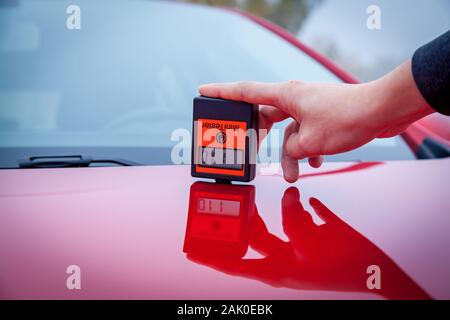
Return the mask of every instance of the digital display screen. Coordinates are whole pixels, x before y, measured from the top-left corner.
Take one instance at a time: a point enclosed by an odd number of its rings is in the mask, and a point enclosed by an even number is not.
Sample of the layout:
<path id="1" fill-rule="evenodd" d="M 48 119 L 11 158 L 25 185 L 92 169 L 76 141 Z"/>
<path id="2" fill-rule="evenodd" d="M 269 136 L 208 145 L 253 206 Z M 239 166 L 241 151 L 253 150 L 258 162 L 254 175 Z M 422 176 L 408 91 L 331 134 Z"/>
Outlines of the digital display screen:
<path id="1" fill-rule="evenodd" d="M 224 215 L 238 217 L 240 212 L 240 201 L 227 200 L 207 198 L 200 197 L 197 201 L 197 213 L 206 213 L 211 214 Z"/>
<path id="2" fill-rule="evenodd" d="M 244 155 L 243 150 L 235 149 L 218 148 L 210 147 L 203 147 L 203 146 L 198 149 L 199 154 L 198 157 L 200 166 L 209 167 L 229 169 L 238 170 L 242 170 L 243 165 L 244 161 Z"/>

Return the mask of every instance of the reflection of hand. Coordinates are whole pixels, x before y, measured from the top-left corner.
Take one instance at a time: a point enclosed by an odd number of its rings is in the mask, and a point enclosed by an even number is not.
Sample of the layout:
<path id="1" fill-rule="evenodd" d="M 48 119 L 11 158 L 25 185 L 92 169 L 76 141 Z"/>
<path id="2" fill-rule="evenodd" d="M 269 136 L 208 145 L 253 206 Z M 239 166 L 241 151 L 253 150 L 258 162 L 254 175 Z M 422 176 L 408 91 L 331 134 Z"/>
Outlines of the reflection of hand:
<path id="1" fill-rule="evenodd" d="M 259 128 L 270 130 L 273 124 L 289 117 L 293 120 L 285 129 L 281 163 L 285 179 L 289 182 L 297 181 L 299 175 L 298 160 L 308 157 L 313 168 L 322 164 L 322 156 L 349 151 L 365 144 L 377 137 L 388 137 L 401 133 L 411 123 L 433 112 L 421 95 L 416 86 L 412 74 L 410 61 L 407 61 L 387 75 L 375 81 L 362 84 L 324 84 L 293 81 L 282 83 L 269 83 L 243 82 L 223 84 L 212 84 L 201 86 L 199 90 L 201 95 L 234 100 L 239 100 L 261 105 Z"/>
<path id="2" fill-rule="evenodd" d="M 310 214 L 303 207 L 299 200 L 299 191 L 293 187 L 286 190 L 282 202 L 283 228 L 290 241 L 286 242 L 269 233 L 264 223 L 257 213 L 254 216 L 253 225 L 250 232 L 250 246 L 266 257 L 262 259 L 226 259 L 188 255 L 189 259 L 229 274 L 243 276 L 261 281 L 276 287 L 285 287 L 297 289 L 347 291 L 378 293 L 388 298 L 412 298 L 425 299 L 430 297 L 401 270 L 392 260 L 371 242 L 340 219 L 317 199 L 311 198 L 310 203 L 316 213 L 325 223 L 319 226 L 314 223 Z M 381 273 L 381 289 L 369 290 L 366 283 L 369 276 L 366 271 L 369 265 L 376 265 L 380 267 Z"/>

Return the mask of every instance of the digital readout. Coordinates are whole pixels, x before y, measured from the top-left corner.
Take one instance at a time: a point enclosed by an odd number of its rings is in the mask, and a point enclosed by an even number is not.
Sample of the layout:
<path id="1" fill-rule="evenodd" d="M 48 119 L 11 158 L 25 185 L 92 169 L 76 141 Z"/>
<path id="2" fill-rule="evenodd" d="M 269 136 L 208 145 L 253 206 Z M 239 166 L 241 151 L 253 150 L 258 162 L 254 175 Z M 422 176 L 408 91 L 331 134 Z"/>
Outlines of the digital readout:
<path id="1" fill-rule="evenodd" d="M 236 170 L 242 170 L 243 165 L 244 161 L 244 155 L 243 150 L 235 149 L 218 148 L 210 147 L 202 147 L 204 146 L 198 148 L 199 156 L 199 166 L 209 167 L 229 169 Z"/>
<path id="2" fill-rule="evenodd" d="M 205 198 L 201 197 L 202 198 L 198 198 L 197 205 L 197 212 L 202 213 L 214 214 L 231 216 L 235 216 L 235 217 L 239 216 L 240 208 L 240 201 L 225 200 L 219 199 Z"/>

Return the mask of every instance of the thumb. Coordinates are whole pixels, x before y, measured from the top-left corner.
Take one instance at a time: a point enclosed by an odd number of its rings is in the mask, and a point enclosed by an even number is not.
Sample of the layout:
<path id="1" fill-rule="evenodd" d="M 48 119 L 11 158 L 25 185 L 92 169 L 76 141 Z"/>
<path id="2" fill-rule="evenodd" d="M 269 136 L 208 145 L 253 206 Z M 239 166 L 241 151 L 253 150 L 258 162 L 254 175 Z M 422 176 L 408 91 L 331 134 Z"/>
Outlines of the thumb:
<path id="1" fill-rule="evenodd" d="M 267 105 L 259 105 L 259 120 L 258 149 L 267 135 L 271 129 L 274 123 L 282 121 L 289 117 L 289 116 L 279 109 L 275 107 Z"/>

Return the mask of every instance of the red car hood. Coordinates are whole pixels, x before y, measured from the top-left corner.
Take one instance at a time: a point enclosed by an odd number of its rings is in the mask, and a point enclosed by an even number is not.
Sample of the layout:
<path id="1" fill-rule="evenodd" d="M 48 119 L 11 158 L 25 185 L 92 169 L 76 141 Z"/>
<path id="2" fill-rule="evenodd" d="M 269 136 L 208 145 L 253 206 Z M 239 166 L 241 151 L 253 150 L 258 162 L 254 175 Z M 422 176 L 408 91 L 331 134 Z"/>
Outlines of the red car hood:
<path id="1" fill-rule="evenodd" d="M 277 175 L 258 175 L 253 182 L 256 199 L 253 204 L 251 198 L 246 205 L 251 215 L 244 231 L 242 221 L 221 219 L 222 224 L 231 228 L 221 241 L 205 237 L 199 253 L 189 251 L 191 233 L 203 225 L 217 227 L 217 221 L 192 218 L 195 208 L 193 193 L 209 190 L 214 194 L 227 194 L 229 186 L 195 185 L 188 166 L 156 166 L 13 170 L 0 170 L 0 298 L 147 298 L 226 299 L 403 298 L 450 298 L 450 199 L 448 192 L 450 159 L 436 160 L 375 163 L 327 163 L 320 169 L 302 168 L 302 178 L 293 187 Z M 66 286 L 68 265 L 78 265 L 81 270 L 81 290 L 69 290 Z M 245 257 L 216 255 L 221 249 L 234 247 L 231 239 L 238 239 Z M 379 270 L 378 287 L 374 286 L 373 270 Z M 233 193 L 239 197 L 252 187 L 245 187 Z"/>

